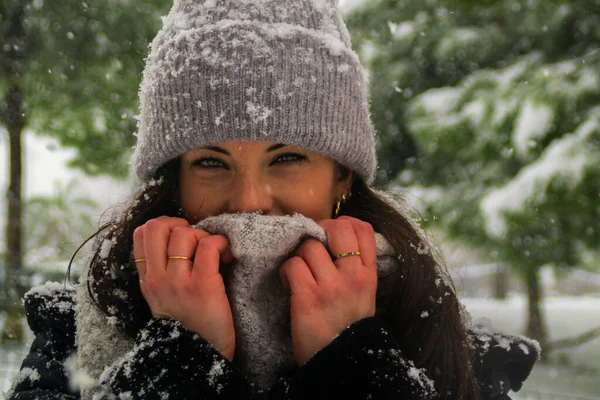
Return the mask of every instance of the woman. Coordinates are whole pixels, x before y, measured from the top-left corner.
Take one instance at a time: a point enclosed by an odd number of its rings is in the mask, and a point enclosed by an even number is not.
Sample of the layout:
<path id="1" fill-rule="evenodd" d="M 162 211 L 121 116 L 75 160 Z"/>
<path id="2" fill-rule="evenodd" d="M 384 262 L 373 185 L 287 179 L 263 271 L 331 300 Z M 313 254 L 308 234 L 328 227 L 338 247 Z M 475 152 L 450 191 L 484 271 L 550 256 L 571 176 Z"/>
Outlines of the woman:
<path id="1" fill-rule="evenodd" d="M 9 398 L 254 398 L 287 399 L 320 398 L 431 398 L 452 399 L 505 398 L 509 390 L 518 390 L 540 351 L 527 339 L 503 336 L 468 327 L 455 294 L 423 237 L 402 213 L 369 187 L 375 171 L 375 150 L 363 72 L 333 0 L 194 1 L 179 0 L 174 5 L 152 45 L 140 92 L 141 111 L 133 167 L 144 184 L 129 207 L 101 230 L 84 285 L 77 293 L 52 285 L 31 291 L 25 298 L 28 320 L 37 337 Z"/>

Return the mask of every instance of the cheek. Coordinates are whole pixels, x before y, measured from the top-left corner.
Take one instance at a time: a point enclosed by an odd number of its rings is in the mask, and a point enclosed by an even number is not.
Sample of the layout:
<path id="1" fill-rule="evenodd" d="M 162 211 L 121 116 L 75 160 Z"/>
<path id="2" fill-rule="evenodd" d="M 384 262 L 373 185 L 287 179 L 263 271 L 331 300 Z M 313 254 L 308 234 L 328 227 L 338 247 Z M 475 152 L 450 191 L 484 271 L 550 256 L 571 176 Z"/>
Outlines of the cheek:
<path id="1" fill-rule="evenodd" d="M 310 171 L 304 174 L 295 187 L 293 195 L 289 201 L 296 203 L 297 211 L 305 216 L 317 221 L 331 218 L 334 198 L 334 184 L 333 167 L 322 163 L 318 163 L 313 166 Z"/>
<path id="2" fill-rule="evenodd" d="M 179 196 L 180 194 L 180 203 L 185 215 L 194 220 L 193 216 L 197 213 L 197 204 L 201 203 L 204 196 L 200 193 L 194 190 L 192 186 L 188 184 L 182 183 L 180 186 Z"/>
<path id="3" fill-rule="evenodd" d="M 324 185 L 319 185 L 315 183 L 297 186 L 292 190 L 288 191 L 284 196 L 286 204 L 283 205 L 288 214 L 299 213 L 316 221 L 331 218 L 332 202 L 333 202 L 331 194 Z"/>
<path id="4" fill-rule="evenodd" d="M 183 180 L 180 185 L 180 203 L 185 215 L 191 223 L 195 223 L 208 216 L 216 214 L 220 207 L 220 203 L 223 198 L 223 194 L 218 189 L 213 187 L 207 190 L 206 186 L 189 180 Z"/>

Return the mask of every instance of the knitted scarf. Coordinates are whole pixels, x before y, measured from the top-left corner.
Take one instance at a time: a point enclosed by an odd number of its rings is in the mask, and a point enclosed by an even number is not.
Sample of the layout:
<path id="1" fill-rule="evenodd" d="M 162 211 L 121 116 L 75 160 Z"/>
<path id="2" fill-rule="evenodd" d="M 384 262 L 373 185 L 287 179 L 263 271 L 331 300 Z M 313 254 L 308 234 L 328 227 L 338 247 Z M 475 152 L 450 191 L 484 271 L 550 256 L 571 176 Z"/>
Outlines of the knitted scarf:
<path id="1" fill-rule="evenodd" d="M 306 238 L 314 238 L 326 244 L 326 234 L 316 222 L 300 215 L 280 217 L 264 216 L 253 214 L 224 214 L 201 221 L 196 227 L 214 234 L 223 234 L 228 238 L 235 261 L 224 273 L 224 278 L 233 316 L 236 335 L 236 351 L 233 362 L 247 377 L 250 381 L 262 388 L 269 388 L 285 373 L 295 367 L 290 332 L 290 296 L 282 286 L 279 275 L 280 266 Z M 76 314 L 79 364 L 96 382 L 104 370 L 125 355 L 133 346 L 132 338 L 125 337 L 109 319 L 92 302 L 83 284 L 78 294 Z M 386 276 L 398 269 L 398 259 L 391 245 L 380 235 L 376 234 L 378 261 L 378 277 Z M 92 399 L 102 388 L 91 384 L 89 388 L 82 388 L 82 399 Z M 378 296 L 390 288 L 378 285 Z"/>

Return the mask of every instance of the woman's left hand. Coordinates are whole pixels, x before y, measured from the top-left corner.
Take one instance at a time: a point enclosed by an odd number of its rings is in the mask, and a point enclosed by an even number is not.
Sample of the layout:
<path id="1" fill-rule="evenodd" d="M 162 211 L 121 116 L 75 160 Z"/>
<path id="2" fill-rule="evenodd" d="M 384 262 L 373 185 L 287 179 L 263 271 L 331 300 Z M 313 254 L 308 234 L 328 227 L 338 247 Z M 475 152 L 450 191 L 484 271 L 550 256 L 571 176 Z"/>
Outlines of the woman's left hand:
<path id="1" fill-rule="evenodd" d="M 291 324 L 292 340 L 295 358 L 298 365 L 303 365 L 352 323 L 374 315 L 377 284 L 377 260 L 375 236 L 371 225 L 354 218 L 344 216 L 333 220 L 325 220 L 320 222 L 327 235 L 329 251 L 317 240 L 309 239 L 300 246 L 295 255 L 284 263 L 280 271 L 282 282 L 291 292 Z M 358 251 L 361 255 L 343 257 L 332 261 L 332 255 Z"/>

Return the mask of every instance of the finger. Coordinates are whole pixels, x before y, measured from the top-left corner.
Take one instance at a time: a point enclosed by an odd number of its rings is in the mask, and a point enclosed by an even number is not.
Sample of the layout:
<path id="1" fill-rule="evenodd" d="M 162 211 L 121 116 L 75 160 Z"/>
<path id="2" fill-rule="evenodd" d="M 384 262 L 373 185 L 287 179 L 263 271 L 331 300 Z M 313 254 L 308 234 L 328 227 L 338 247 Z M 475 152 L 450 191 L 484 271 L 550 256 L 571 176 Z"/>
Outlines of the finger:
<path id="1" fill-rule="evenodd" d="M 196 249 L 194 262 L 191 274 L 192 279 L 200 281 L 204 279 L 212 277 L 219 274 L 219 271 L 221 255 L 226 252 L 229 246 L 229 242 L 225 236 L 219 235 L 213 235 L 200 240 Z"/>
<path id="2" fill-rule="evenodd" d="M 338 218 L 349 221 L 353 228 L 359 245 L 360 257 L 364 266 L 372 268 L 375 268 L 377 264 L 377 250 L 374 230 L 370 224 L 355 218 L 343 216 Z"/>
<path id="3" fill-rule="evenodd" d="M 286 265 L 281 265 L 283 266 L 279 269 L 279 273 L 282 284 L 285 289 L 289 292 L 291 292 L 291 289 L 289 281 L 287 274 L 287 269 L 283 267 Z"/>
<path id="4" fill-rule="evenodd" d="M 226 250 L 221 254 L 220 262 L 224 264 L 228 264 L 232 263 L 234 259 L 233 255 L 231 251 L 231 247 L 229 245 Z"/>
<path id="5" fill-rule="evenodd" d="M 167 260 L 167 248 L 171 231 L 176 227 L 188 226 L 188 222 L 184 219 L 163 217 L 150 220 L 145 224 L 144 231 L 144 246 L 146 262 L 147 274 L 152 270 L 158 272 L 166 270 Z"/>
<path id="6" fill-rule="evenodd" d="M 145 257 L 144 248 L 144 224 L 135 229 L 133 235 L 133 247 L 134 259 L 141 259 Z M 137 269 L 140 281 L 145 280 L 146 272 L 146 262 L 136 262 L 135 265 Z"/>
<path id="7" fill-rule="evenodd" d="M 191 272 L 195 254 L 198 243 L 203 239 L 210 236 L 210 234 L 202 230 L 184 226 L 177 226 L 172 229 L 169 239 L 167 252 L 168 256 L 178 256 L 190 258 L 189 260 L 183 259 L 173 259 L 169 258 L 167 261 L 167 270 L 168 274 L 176 279 L 188 278 Z"/>
<path id="8" fill-rule="evenodd" d="M 306 290 L 313 290 L 317 287 L 317 283 L 314 278 L 306 262 L 301 257 L 295 256 L 286 261 L 280 269 L 280 275 L 282 282 L 292 294 L 296 294 L 301 293 Z"/>
<path id="9" fill-rule="evenodd" d="M 328 243 L 328 247 L 334 259 L 334 264 L 341 268 L 352 267 L 359 267 L 362 263 L 361 257 L 351 256 L 341 258 L 337 258 L 337 256 L 343 253 L 355 252 L 360 250 L 357 238 L 351 223 L 347 220 L 338 218 L 334 220 L 325 220 L 320 223 L 327 235 Z"/>
<path id="10" fill-rule="evenodd" d="M 308 239 L 300 246 L 296 252 L 296 255 L 300 257 L 305 261 L 317 283 L 326 282 L 335 278 L 338 272 L 334 263 L 332 262 L 330 254 L 322 243 L 314 239 Z"/>

